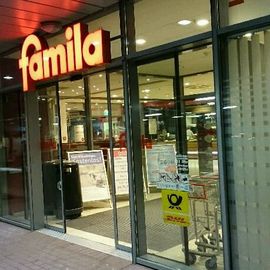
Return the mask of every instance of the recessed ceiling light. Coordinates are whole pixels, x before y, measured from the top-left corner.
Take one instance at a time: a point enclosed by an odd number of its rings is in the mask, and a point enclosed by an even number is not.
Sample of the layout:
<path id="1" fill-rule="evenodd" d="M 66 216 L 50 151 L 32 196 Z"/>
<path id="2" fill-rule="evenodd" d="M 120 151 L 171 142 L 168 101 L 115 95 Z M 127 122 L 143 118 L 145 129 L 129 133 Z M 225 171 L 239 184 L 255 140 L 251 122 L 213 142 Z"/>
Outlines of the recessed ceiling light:
<path id="1" fill-rule="evenodd" d="M 118 103 L 121 103 L 121 100 L 117 100 Z"/>
<path id="2" fill-rule="evenodd" d="M 141 91 L 144 93 L 148 93 L 152 90 L 148 89 L 145 89 Z"/>
<path id="3" fill-rule="evenodd" d="M 72 92 L 75 92 L 74 88 L 73 90 L 72 88 Z"/>
<path id="4" fill-rule="evenodd" d="M 99 74 L 99 77 L 102 77 L 103 75 L 104 74 Z"/>
<path id="5" fill-rule="evenodd" d="M 201 20 L 197 20 L 196 23 L 198 26 L 205 26 L 209 24 L 209 20 L 205 19 L 199 19 Z"/>
<path id="6" fill-rule="evenodd" d="M 58 92 L 59 93 L 61 93 L 60 89 Z"/>
<path id="7" fill-rule="evenodd" d="M 96 88 L 96 85 L 93 85 L 93 88 Z"/>
<path id="8" fill-rule="evenodd" d="M 71 108 L 67 108 L 67 110 L 71 110 Z"/>
<path id="9" fill-rule="evenodd" d="M 80 93 L 76 92 L 77 95 Z"/>
<path id="10" fill-rule="evenodd" d="M 8 80 L 12 80 L 14 78 L 11 76 L 7 75 L 3 77 L 4 79 Z"/>
<path id="11" fill-rule="evenodd" d="M 111 96 L 114 97 L 114 98 L 119 96 L 115 94 Z"/>
<path id="12" fill-rule="evenodd" d="M 78 86 L 78 88 L 82 89 L 83 87 L 82 86 Z"/>
<path id="13" fill-rule="evenodd" d="M 149 98 L 147 97 L 149 96 L 144 96 L 145 99 Z"/>
<path id="14" fill-rule="evenodd" d="M 97 91 L 99 91 L 99 88 L 96 88 Z"/>
<path id="15" fill-rule="evenodd" d="M 150 78 L 145 79 L 148 81 L 150 81 Z"/>
<path id="16" fill-rule="evenodd" d="M 187 82 L 183 84 L 186 86 L 189 86 L 190 84 L 191 83 Z"/>
<path id="17" fill-rule="evenodd" d="M 245 37 L 250 38 L 252 35 L 252 33 L 247 33 L 242 36 Z"/>
<path id="18" fill-rule="evenodd" d="M 186 19 L 184 19 L 177 22 L 179 25 L 185 26 L 191 24 L 191 21 Z"/>
<path id="19" fill-rule="evenodd" d="M 142 45 L 146 43 L 146 40 L 144 39 L 137 39 L 136 42 L 137 45 Z"/>

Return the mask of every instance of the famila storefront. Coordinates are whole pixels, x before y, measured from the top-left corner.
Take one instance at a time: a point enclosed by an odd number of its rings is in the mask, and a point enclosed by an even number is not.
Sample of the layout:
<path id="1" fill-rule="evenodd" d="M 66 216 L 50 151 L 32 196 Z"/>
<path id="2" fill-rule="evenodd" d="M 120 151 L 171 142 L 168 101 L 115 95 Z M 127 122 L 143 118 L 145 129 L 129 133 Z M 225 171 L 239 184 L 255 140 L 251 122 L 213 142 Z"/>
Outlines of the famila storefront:
<path id="1" fill-rule="evenodd" d="M 102 244 L 129 255 L 133 262 L 157 269 L 207 270 L 266 270 L 270 269 L 269 235 L 270 181 L 270 144 L 269 140 L 270 90 L 270 2 L 266 0 L 180 0 L 72 1 L 68 4 L 57 1 L 33 1 L 22 8 L 17 0 L 6 4 L 0 9 L 4 18 L 8 17 L 10 26 L 14 15 L 19 21 L 18 25 L 28 29 L 13 49 L 1 41 L 0 71 L 0 216 L 2 221 L 33 230 L 44 229 L 51 233 L 56 232 Z M 31 25 L 35 22 L 41 22 L 46 16 L 57 19 L 56 10 L 62 26 L 57 33 L 48 34 Z M 23 30 L 14 28 L 1 28 L 1 40 Z M 66 12 L 71 4 L 76 11 L 72 16 Z M 10 15 L 11 9 L 19 11 Z"/>

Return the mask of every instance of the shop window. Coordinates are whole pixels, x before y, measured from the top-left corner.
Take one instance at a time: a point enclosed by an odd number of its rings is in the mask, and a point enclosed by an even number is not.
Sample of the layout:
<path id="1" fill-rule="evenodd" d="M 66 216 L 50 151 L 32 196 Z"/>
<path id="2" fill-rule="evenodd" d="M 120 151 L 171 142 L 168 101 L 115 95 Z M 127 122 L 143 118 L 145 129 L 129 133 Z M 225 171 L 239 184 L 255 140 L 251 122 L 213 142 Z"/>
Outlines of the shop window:
<path id="1" fill-rule="evenodd" d="M 197 0 L 193 1 L 183 0 L 171 0 L 167 1 L 157 0 L 143 0 L 135 2 L 134 7 L 135 17 L 136 47 L 137 51 L 143 50 L 149 48 L 184 38 L 205 32 L 210 31 L 211 29 L 210 0 Z"/>
<path id="2" fill-rule="evenodd" d="M 27 167 L 26 136 L 26 124 L 24 104 L 24 98 L 22 92 L 16 91 L 18 92 L 12 92 L 0 95 L 0 176 L 0 216 L 6 219 L 12 220 L 29 225 L 30 225 L 30 212 L 29 195 Z"/>
<path id="3" fill-rule="evenodd" d="M 154 62 L 138 66 L 139 100 L 140 109 L 141 151 L 142 171 L 143 178 L 140 183 L 143 188 L 140 193 L 136 194 L 138 200 L 143 200 L 142 207 L 137 210 L 138 225 L 141 229 L 139 236 L 140 256 L 144 259 L 156 262 L 169 263 L 159 258 L 171 260 L 175 262 L 174 268 L 181 268 L 176 262 L 191 265 L 186 269 L 224 269 L 222 245 L 222 230 L 219 183 L 219 174 L 217 148 L 216 129 L 215 99 L 213 81 L 212 49 L 211 45 L 180 53 L 178 57 Z M 175 62 L 179 62 L 179 83 L 176 75 Z"/>

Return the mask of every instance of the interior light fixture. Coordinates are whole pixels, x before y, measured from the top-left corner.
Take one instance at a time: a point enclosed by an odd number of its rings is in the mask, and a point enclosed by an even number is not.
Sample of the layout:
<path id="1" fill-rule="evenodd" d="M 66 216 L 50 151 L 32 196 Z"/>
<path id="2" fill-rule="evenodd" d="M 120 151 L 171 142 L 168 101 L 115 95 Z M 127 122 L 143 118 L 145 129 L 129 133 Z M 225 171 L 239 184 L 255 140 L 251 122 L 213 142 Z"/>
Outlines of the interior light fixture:
<path id="1" fill-rule="evenodd" d="M 146 40 L 144 39 L 137 39 L 136 42 L 137 45 L 142 45 L 146 43 Z"/>
<path id="2" fill-rule="evenodd" d="M 144 96 L 145 99 L 148 99 L 148 96 Z"/>
<path id="3" fill-rule="evenodd" d="M 209 102 L 207 103 L 210 107 L 211 106 L 215 105 L 215 102 Z"/>
<path id="4" fill-rule="evenodd" d="M 195 101 L 202 101 L 215 100 L 215 97 L 213 96 L 208 97 L 196 98 Z"/>
<path id="5" fill-rule="evenodd" d="M 224 110 L 229 109 L 233 109 L 238 107 L 234 105 L 231 106 L 227 106 L 223 107 Z"/>
<path id="6" fill-rule="evenodd" d="M 149 82 L 150 80 L 150 78 L 148 78 L 145 80 Z"/>
<path id="7" fill-rule="evenodd" d="M 152 114 L 146 114 L 145 117 L 159 116 L 163 115 L 161 114 L 163 113 L 154 113 Z"/>
<path id="8" fill-rule="evenodd" d="M 3 77 L 5 80 L 12 80 L 14 78 L 11 76 L 7 75 Z"/>
<path id="9" fill-rule="evenodd" d="M 72 88 L 72 92 L 75 92 L 74 88 L 73 90 Z"/>
<path id="10" fill-rule="evenodd" d="M 148 93 L 152 90 L 149 89 L 144 89 L 143 92 Z"/>
<path id="11" fill-rule="evenodd" d="M 242 36 L 245 37 L 250 38 L 252 35 L 252 33 L 247 33 Z"/>
<path id="12" fill-rule="evenodd" d="M 199 19 L 201 20 L 197 20 L 196 23 L 198 26 L 205 26 L 209 24 L 209 20 L 205 19 Z"/>
<path id="13" fill-rule="evenodd" d="M 190 84 L 191 83 L 187 82 L 183 84 L 186 86 L 189 86 Z"/>
<path id="14" fill-rule="evenodd" d="M 185 26 L 191 24 L 191 21 L 186 19 L 184 19 L 177 22 L 179 25 Z"/>
<path id="15" fill-rule="evenodd" d="M 111 96 L 114 98 L 119 96 L 115 94 Z"/>
<path id="16" fill-rule="evenodd" d="M 100 79 L 103 75 L 101 74 L 99 74 Z"/>

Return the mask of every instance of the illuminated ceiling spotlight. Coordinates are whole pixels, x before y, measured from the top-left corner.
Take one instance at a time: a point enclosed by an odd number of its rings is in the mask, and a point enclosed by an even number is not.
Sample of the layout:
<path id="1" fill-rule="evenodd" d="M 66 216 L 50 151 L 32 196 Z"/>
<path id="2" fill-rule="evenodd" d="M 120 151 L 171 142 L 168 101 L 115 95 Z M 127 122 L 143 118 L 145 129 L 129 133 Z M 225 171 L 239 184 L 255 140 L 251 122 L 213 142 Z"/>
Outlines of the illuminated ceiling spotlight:
<path id="1" fill-rule="evenodd" d="M 247 33 L 243 35 L 243 37 L 250 38 L 252 35 L 252 33 Z"/>
<path id="2" fill-rule="evenodd" d="M 177 22 L 179 25 L 185 26 L 191 24 L 192 21 L 185 19 L 181 20 Z"/>
<path id="3" fill-rule="evenodd" d="M 205 26 L 209 24 L 209 20 L 205 19 L 199 19 L 201 20 L 197 20 L 196 23 L 198 26 Z"/>
<path id="4" fill-rule="evenodd" d="M 7 75 L 3 77 L 5 80 L 12 80 L 14 78 L 11 76 Z"/>
<path id="5" fill-rule="evenodd" d="M 146 43 L 146 40 L 144 39 L 136 39 L 136 44 L 138 45 L 142 45 Z"/>

